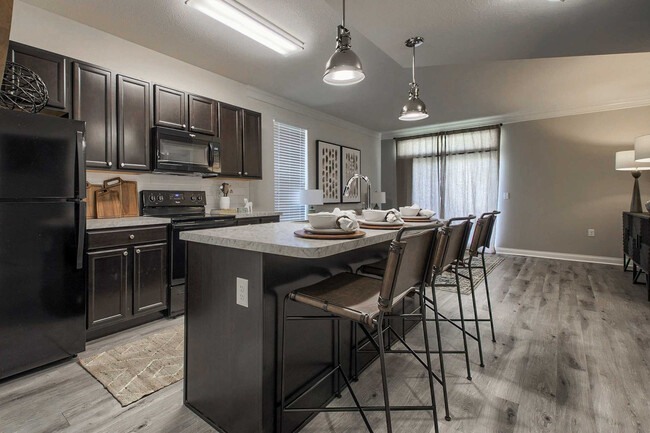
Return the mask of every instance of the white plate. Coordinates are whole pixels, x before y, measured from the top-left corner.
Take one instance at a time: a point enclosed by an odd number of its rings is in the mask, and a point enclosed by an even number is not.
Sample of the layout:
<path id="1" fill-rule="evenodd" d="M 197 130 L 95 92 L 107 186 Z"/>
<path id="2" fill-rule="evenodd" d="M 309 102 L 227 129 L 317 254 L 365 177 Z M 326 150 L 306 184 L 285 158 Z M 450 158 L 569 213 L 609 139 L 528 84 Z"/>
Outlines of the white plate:
<path id="1" fill-rule="evenodd" d="M 363 220 L 359 222 L 367 225 L 384 226 L 401 226 L 405 223 L 403 222 L 397 222 L 377 221 L 371 221 Z"/>
<path id="2" fill-rule="evenodd" d="M 412 219 L 418 219 L 427 220 L 432 218 L 434 216 L 430 217 L 417 215 L 418 216 L 403 216 L 403 218 Z"/>
<path id="3" fill-rule="evenodd" d="M 312 225 L 307 225 L 302 228 L 306 231 L 306 232 L 316 234 L 346 234 L 353 233 L 355 232 L 346 231 L 342 229 L 338 228 L 320 229 L 316 229 L 311 226 Z"/>

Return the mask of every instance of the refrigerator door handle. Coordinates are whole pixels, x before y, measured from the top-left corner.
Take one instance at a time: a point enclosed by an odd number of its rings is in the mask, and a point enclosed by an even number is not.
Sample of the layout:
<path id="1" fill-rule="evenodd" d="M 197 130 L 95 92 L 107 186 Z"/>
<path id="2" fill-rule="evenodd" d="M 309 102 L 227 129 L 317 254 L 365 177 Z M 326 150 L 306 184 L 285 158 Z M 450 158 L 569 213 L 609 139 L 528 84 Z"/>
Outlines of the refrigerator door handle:
<path id="1" fill-rule="evenodd" d="M 77 204 L 78 213 L 77 217 L 78 221 L 77 246 L 77 254 L 76 261 L 77 269 L 83 269 L 83 263 L 85 242 L 86 220 L 86 202 L 80 200 Z"/>
<path id="2" fill-rule="evenodd" d="M 86 184 L 85 161 L 85 149 L 86 145 L 83 131 L 77 131 L 76 135 L 77 155 L 77 195 L 80 200 L 86 198 Z"/>

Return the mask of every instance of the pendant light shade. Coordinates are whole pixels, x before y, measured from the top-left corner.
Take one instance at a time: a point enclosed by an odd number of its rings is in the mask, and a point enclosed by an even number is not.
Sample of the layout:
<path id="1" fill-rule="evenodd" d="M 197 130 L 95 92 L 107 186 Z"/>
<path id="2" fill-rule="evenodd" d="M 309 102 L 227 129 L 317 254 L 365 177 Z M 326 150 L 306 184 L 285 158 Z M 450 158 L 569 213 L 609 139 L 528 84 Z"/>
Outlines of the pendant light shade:
<path id="1" fill-rule="evenodd" d="M 337 46 L 335 51 L 326 64 L 326 68 L 323 77 L 324 82 L 331 85 L 343 86 L 355 84 L 363 80 L 365 77 L 359 57 L 352 51 L 350 43 L 351 39 L 349 30 L 345 26 L 345 0 L 343 0 L 343 17 L 342 24 L 338 26 L 337 41 Z"/>
<path id="2" fill-rule="evenodd" d="M 406 104 L 402 108 L 399 120 L 406 121 L 415 121 L 424 119 L 429 117 L 425 104 L 419 97 L 419 87 L 416 82 L 415 77 L 415 48 L 423 43 L 423 37 L 413 37 L 406 41 L 405 45 L 413 49 L 412 62 L 412 82 L 410 83 L 409 98 Z"/>

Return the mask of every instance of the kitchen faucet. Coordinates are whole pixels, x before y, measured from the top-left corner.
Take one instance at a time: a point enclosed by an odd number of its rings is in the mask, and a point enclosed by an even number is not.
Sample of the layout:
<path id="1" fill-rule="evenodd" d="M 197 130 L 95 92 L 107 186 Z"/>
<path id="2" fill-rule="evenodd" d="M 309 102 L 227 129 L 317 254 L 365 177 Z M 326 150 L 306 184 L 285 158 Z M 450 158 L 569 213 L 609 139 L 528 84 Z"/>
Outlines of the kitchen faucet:
<path id="1" fill-rule="evenodd" d="M 366 206 L 364 209 L 371 209 L 371 202 L 370 204 L 371 196 L 371 184 L 370 180 L 367 176 L 355 173 L 354 175 L 349 178 L 343 192 L 343 196 L 349 196 L 351 186 L 354 180 L 359 179 L 363 179 L 367 185 L 367 189 Z"/>

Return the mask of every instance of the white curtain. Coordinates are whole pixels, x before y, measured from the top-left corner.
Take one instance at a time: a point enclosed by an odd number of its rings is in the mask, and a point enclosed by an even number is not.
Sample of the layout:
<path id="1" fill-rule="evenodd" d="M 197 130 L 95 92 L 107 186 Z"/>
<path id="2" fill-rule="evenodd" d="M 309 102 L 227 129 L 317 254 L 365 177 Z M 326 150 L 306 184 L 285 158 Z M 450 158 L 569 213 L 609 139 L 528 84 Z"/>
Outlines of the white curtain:
<path id="1" fill-rule="evenodd" d="M 498 200 L 498 182 L 500 127 L 454 133 L 442 133 L 431 136 L 397 141 L 397 158 L 412 159 L 412 183 L 411 202 L 436 211 L 440 218 L 450 218 L 472 214 L 476 215 L 496 209 Z"/>

